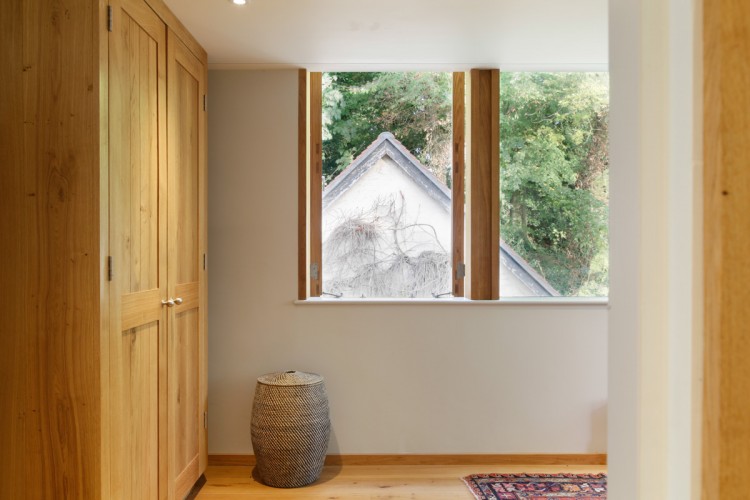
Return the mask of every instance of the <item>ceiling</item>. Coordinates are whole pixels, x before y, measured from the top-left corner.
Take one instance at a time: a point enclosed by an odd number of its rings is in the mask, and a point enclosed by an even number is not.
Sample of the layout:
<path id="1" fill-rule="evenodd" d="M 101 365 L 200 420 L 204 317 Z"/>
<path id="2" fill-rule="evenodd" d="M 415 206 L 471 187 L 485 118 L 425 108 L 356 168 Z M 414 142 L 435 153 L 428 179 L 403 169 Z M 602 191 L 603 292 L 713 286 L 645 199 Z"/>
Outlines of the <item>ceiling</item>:
<path id="1" fill-rule="evenodd" d="M 305 67 L 312 70 L 465 69 L 472 67 L 498 67 L 503 70 L 606 70 L 608 57 L 607 0 L 377 0 L 249 0 L 246 6 L 236 6 L 229 0 L 164 0 L 208 52 L 212 68 L 250 67 L 263 68 L 288 67 Z"/>

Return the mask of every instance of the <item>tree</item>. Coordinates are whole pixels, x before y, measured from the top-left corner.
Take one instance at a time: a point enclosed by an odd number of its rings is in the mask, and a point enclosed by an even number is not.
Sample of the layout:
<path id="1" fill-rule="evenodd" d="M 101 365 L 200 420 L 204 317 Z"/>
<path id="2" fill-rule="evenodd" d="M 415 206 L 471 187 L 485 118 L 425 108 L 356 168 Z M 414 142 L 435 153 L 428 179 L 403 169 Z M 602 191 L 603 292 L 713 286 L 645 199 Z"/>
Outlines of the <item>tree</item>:
<path id="1" fill-rule="evenodd" d="M 404 72 L 388 73 L 325 73 L 323 80 L 323 172 L 327 183 L 332 179 L 383 132 L 390 132 L 427 167 L 444 182 L 448 185 L 451 161 L 452 83 L 451 73 Z"/>
<path id="2" fill-rule="evenodd" d="M 504 73 L 501 78 L 501 233 L 504 240 L 564 295 L 608 295 L 608 158 L 607 151 L 608 87 L 606 74 L 576 73 Z"/>

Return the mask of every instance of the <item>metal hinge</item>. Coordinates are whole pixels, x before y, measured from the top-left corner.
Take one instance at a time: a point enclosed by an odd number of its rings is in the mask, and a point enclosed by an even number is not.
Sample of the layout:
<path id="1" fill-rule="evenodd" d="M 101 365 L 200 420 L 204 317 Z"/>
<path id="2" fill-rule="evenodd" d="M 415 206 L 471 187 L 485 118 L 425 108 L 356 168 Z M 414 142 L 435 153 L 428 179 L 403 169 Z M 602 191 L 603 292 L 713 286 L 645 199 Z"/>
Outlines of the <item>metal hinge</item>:
<path id="1" fill-rule="evenodd" d="M 108 281 L 112 281 L 113 277 L 113 260 L 112 256 L 108 256 L 107 259 L 107 275 Z"/>
<path id="2" fill-rule="evenodd" d="M 204 429 L 207 429 L 207 411 L 204 411 L 203 415 L 203 419 Z"/>
<path id="3" fill-rule="evenodd" d="M 456 270 L 455 271 L 456 275 L 456 279 L 463 279 L 465 276 L 465 264 L 462 262 L 458 262 L 456 266 Z"/>
<path id="4" fill-rule="evenodd" d="M 207 258 L 205 252 L 203 255 L 203 270 L 206 270 L 207 266 Z"/>
<path id="5" fill-rule="evenodd" d="M 207 96 L 208 95 L 204 94 L 203 99 L 203 110 L 206 111 L 207 111 Z"/>
<path id="6" fill-rule="evenodd" d="M 318 280 L 319 278 L 319 265 L 316 263 L 312 263 L 310 267 L 310 278 L 313 280 Z"/>
<path id="7" fill-rule="evenodd" d="M 109 32 L 113 32 L 113 10 L 111 5 L 107 5 L 107 28 Z"/>

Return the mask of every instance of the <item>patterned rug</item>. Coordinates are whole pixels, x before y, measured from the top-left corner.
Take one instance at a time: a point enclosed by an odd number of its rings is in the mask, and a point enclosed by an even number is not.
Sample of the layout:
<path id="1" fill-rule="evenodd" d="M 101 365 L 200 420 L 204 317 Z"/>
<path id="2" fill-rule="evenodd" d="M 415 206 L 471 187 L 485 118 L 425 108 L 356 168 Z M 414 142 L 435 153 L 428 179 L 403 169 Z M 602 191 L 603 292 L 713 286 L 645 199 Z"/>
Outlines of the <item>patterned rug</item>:
<path id="1" fill-rule="evenodd" d="M 584 500 L 605 499 L 607 495 L 607 474 L 475 474 L 462 478 L 478 500 L 515 500 L 519 499 L 534 500 L 542 500 L 550 498 L 561 500 Z"/>

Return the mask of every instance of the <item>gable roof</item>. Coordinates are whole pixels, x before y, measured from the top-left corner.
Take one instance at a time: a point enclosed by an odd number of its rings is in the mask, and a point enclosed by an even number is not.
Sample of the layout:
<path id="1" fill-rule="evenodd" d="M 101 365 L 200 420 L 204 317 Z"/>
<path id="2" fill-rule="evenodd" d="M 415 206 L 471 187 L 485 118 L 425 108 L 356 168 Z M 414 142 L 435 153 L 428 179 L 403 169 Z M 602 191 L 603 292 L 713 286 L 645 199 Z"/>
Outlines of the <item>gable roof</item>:
<path id="1" fill-rule="evenodd" d="M 383 132 L 332 181 L 327 185 L 322 194 L 322 204 L 324 209 L 340 197 L 383 157 L 388 155 L 404 172 L 409 177 L 431 197 L 437 201 L 450 213 L 452 202 L 452 191 L 433 174 L 390 132 Z M 500 244 L 500 258 L 502 264 L 537 296 L 560 296 L 559 292 L 543 277 L 534 270 L 526 261 L 501 239 Z"/>
<path id="2" fill-rule="evenodd" d="M 449 212 L 451 208 L 451 191 L 415 157 L 390 132 L 383 132 L 349 165 L 332 181 L 325 188 L 322 195 L 323 208 L 336 200 L 352 186 L 364 174 L 383 157 L 387 156 L 395 162 L 403 171 L 408 176 L 432 198 L 439 202 Z"/>
<path id="3" fill-rule="evenodd" d="M 500 245 L 500 253 L 501 265 L 503 265 L 537 296 L 560 296 L 560 294 L 545 278 L 538 273 L 518 254 L 506 243 L 501 238 Z"/>

